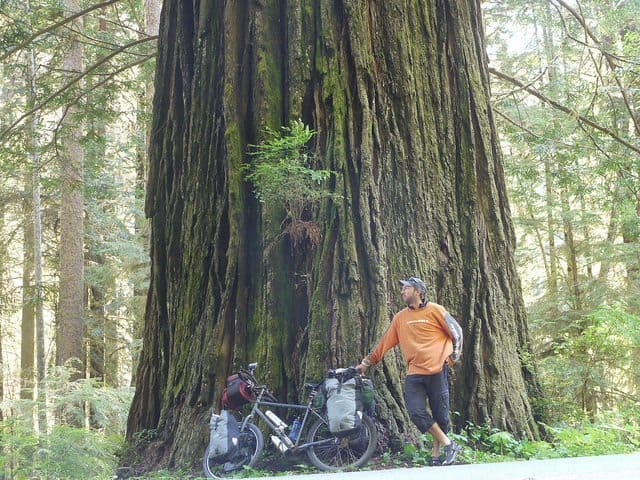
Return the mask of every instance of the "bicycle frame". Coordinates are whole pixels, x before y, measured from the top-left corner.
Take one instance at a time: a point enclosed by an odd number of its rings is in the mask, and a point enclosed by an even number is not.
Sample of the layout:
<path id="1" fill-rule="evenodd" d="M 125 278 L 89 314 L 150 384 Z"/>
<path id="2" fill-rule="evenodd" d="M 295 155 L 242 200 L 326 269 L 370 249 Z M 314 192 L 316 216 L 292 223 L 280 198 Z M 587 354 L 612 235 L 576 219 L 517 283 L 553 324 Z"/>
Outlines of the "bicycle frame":
<path id="1" fill-rule="evenodd" d="M 300 428 L 300 433 L 294 444 L 288 449 L 292 451 L 303 451 L 308 448 L 314 446 L 332 443 L 335 439 L 328 439 L 314 442 L 300 443 L 302 437 L 302 433 L 305 429 L 308 420 L 312 413 L 316 417 L 322 419 L 322 415 L 315 410 L 312 406 L 315 390 L 310 393 L 308 401 L 306 405 L 284 403 L 268 401 L 263 401 L 262 398 L 267 391 L 267 387 L 263 385 L 260 388 L 260 392 L 256 400 L 253 404 L 252 410 L 243 420 L 240 431 L 245 429 L 247 423 L 257 414 L 278 437 L 286 443 L 288 439 L 287 434 L 279 429 L 260 408 L 263 407 L 277 407 L 289 410 L 301 410 L 305 411 Z"/>

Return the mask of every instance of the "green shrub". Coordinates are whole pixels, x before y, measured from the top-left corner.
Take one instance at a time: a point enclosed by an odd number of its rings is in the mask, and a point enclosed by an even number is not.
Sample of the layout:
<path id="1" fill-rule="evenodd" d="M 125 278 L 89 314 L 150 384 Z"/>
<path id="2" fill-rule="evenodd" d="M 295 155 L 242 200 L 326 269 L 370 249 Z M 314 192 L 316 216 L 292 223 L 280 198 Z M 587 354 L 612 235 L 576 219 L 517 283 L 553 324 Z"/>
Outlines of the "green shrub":
<path id="1" fill-rule="evenodd" d="M 613 415 L 605 415 L 608 420 L 616 420 L 616 423 L 582 423 L 571 426 L 545 427 L 550 436 L 550 441 L 535 441 L 524 439 L 518 440 L 510 433 L 485 425 L 478 426 L 468 422 L 467 427 L 458 434 L 449 434 L 453 439 L 464 447 L 459 460 L 468 463 L 483 463 L 521 459 L 537 459 L 627 453 L 640 450 L 640 427 L 637 416 L 630 420 L 625 416 L 613 417 Z"/>
<path id="2" fill-rule="evenodd" d="M 281 223 L 281 235 L 289 236 L 294 246 L 309 242 L 313 247 L 319 243 L 320 232 L 316 223 L 308 219 L 310 212 L 322 199 L 339 198 L 327 185 L 327 181 L 335 171 L 312 168 L 315 158 L 307 149 L 307 145 L 316 132 L 310 129 L 299 120 L 292 120 L 289 125 L 281 127 L 281 133 L 267 128 L 266 133 L 267 138 L 259 145 L 250 145 L 253 149 L 249 154 L 254 157 L 254 161 L 242 167 L 244 178 L 252 185 L 257 199 L 271 209 L 283 209 L 287 213 Z"/>
<path id="3" fill-rule="evenodd" d="M 132 394 L 131 388 L 110 388 L 102 386 L 96 379 L 69 380 L 73 369 L 62 367 L 57 367 L 50 371 L 44 386 L 47 394 L 47 402 L 38 402 L 22 400 L 10 402 L 4 405 L 11 416 L 0 422 L 0 478 L 26 479 L 31 478 L 45 479 L 112 478 L 117 463 L 116 452 L 122 448 L 124 429 Z M 46 416 L 47 428 L 41 418 L 38 431 L 33 427 L 34 413 Z M 86 423 L 92 428 L 79 428 Z"/>
<path id="4" fill-rule="evenodd" d="M 628 453 L 637 449 L 638 445 L 635 441 L 637 441 L 637 431 L 629 430 L 619 427 L 586 424 L 580 426 L 557 429 L 553 432 L 554 438 L 554 447 L 559 456 L 566 457 Z"/>
<path id="5" fill-rule="evenodd" d="M 4 445 L 0 452 L 0 472 L 4 473 L 4 478 L 25 479 L 29 478 L 50 479 L 76 479 L 80 478 L 105 479 L 113 478 L 113 474 L 116 464 L 115 452 L 123 442 L 122 437 L 107 436 L 101 432 L 61 425 L 53 427 L 50 433 L 37 436 L 33 430 L 20 425 L 13 418 L 0 423 L 0 444 Z"/>

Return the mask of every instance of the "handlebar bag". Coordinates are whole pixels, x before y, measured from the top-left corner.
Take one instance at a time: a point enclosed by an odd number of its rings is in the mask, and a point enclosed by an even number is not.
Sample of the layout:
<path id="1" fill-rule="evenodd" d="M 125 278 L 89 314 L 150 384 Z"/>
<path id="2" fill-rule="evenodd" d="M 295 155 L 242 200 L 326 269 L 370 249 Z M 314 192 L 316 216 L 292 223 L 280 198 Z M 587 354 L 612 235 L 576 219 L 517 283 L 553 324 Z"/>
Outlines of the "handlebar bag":
<path id="1" fill-rule="evenodd" d="M 211 413 L 210 425 L 209 458 L 220 464 L 226 462 L 233 457 L 238 448 L 238 441 L 240 433 L 237 419 L 228 410 L 224 410 L 219 414 Z"/>
<path id="2" fill-rule="evenodd" d="M 230 376 L 227 380 L 227 385 L 223 393 L 223 402 L 226 407 L 232 410 L 236 410 L 248 403 L 254 401 L 256 397 L 245 380 L 244 380 L 237 374 Z"/>

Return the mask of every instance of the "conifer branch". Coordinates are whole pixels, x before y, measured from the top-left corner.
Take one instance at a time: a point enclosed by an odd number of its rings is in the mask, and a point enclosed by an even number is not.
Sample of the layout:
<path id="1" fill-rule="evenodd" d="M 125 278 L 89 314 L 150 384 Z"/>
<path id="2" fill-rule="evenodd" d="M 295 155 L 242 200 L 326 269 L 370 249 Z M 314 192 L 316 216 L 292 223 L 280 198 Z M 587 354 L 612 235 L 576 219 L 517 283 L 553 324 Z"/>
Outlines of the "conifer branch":
<path id="1" fill-rule="evenodd" d="M 615 57 L 604 49 L 596 36 L 590 29 L 581 13 L 577 11 L 563 0 L 551 0 L 553 5 L 554 1 L 566 9 L 581 25 L 585 33 L 594 43 L 603 54 L 612 72 L 612 76 L 623 98 L 623 102 L 630 116 L 634 126 L 636 134 L 640 136 L 640 125 L 638 117 L 625 89 L 616 73 L 618 66 L 614 61 Z"/>
<path id="2" fill-rule="evenodd" d="M 20 116 L 10 125 L 6 129 L 0 133 L 0 141 L 14 128 L 26 118 L 36 112 L 41 110 L 56 98 L 65 92 L 95 70 L 109 61 L 113 57 L 129 48 L 149 41 L 156 40 L 158 36 L 153 36 L 136 40 L 119 48 L 108 55 L 100 59 L 90 67 L 79 75 L 75 77 L 50 95 L 41 102 Z M 154 56 L 155 54 L 145 56 L 135 64 L 141 63 Z M 122 71 L 118 69 L 116 72 Z M 124 69 L 130 67 L 130 65 Z"/>
<path id="3" fill-rule="evenodd" d="M 554 100 L 546 96 L 533 87 L 529 86 L 510 76 L 491 67 L 489 69 L 490 73 L 497 77 L 521 88 L 542 101 L 559 110 L 571 116 L 577 120 L 607 135 L 616 141 L 635 152 L 640 154 L 640 147 L 634 145 L 628 141 L 622 138 L 610 129 L 601 125 Z"/>
<path id="4" fill-rule="evenodd" d="M 91 6 L 84 10 L 75 13 L 65 18 L 34 33 L 18 44 L 10 50 L 0 55 L 0 63 L 16 52 L 26 47 L 37 38 L 58 28 L 76 19 L 89 13 L 94 10 L 99 9 L 120 1 L 121 0 L 110 0 Z"/>
<path id="5" fill-rule="evenodd" d="M 65 117 L 70 107 L 76 104 L 84 97 L 109 81 L 122 72 L 147 61 L 156 56 L 155 52 L 126 65 L 116 70 L 90 88 L 81 92 L 82 93 L 66 104 L 63 114 L 60 119 L 55 130 L 57 134 L 62 121 Z"/>

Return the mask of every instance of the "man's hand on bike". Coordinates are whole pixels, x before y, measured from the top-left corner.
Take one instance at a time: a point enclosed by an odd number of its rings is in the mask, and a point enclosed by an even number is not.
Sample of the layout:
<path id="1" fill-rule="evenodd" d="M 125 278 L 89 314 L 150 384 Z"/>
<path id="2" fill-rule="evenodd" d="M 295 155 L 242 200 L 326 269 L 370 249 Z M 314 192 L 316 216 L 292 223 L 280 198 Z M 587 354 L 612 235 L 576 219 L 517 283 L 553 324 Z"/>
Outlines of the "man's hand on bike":
<path id="1" fill-rule="evenodd" d="M 362 363 L 361 363 L 355 367 L 356 371 L 358 371 L 358 373 L 364 374 L 368 368 L 368 366 Z"/>

